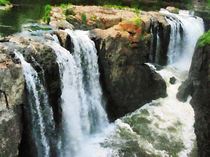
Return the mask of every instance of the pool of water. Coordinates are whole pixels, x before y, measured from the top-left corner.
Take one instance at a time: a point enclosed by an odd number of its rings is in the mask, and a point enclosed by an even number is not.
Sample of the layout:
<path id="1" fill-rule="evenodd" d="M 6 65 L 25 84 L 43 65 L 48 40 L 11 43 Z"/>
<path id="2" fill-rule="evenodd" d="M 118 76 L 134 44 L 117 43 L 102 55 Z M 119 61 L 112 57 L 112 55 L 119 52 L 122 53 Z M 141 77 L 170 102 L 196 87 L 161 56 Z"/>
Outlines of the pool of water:
<path id="1" fill-rule="evenodd" d="M 30 5 L 16 6 L 11 9 L 6 11 L 2 10 L 0 10 L 0 36 L 7 36 L 13 34 L 17 32 L 21 32 L 23 24 L 31 22 L 37 22 L 41 17 L 43 13 L 43 6 L 39 4 L 32 4 L 34 5 Z"/>

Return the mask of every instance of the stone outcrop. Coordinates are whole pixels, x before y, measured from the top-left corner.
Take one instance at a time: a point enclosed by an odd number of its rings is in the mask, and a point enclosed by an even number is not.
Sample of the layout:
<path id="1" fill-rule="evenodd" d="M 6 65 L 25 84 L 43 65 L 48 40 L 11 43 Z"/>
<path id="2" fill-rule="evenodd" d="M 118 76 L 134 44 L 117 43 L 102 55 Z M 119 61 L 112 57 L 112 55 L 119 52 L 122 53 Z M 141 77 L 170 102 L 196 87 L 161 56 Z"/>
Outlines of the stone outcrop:
<path id="1" fill-rule="evenodd" d="M 0 80 L 1 78 L 0 90 L 5 91 L 8 96 L 9 106 L 12 108 L 8 110 L 5 102 L 4 95 L 0 94 L 1 97 L 0 102 L 2 109 L 2 118 L 2 130 L 6 135 L 0 134 L 4 147 L 0 148 L 2 152 L 7 151 L 8 154 L 5 156 L 18 156 L 13 154 L 15 153 L 18 154 L 18 146 L 20 151 L 20 156 L 30 156 L 34 157 L 37 155 L 34 141 L 32 137 L 31 125 L 30 105 L 27 105 L 28 101 L 28 98 L 23 99 L 23 94 L 28 94 L 24 88 L 25 83 L 24 79 L 24 75 L 20 64 L 14 64 L 10 58 L 14 58 L 14 51 L 16 50 L 24 55 L 25 60 L 30 63 L 37 72 L 39 76 L 40 80 L 45 87 L 48 95 L 48 103 L 52 106 L 54 119 L 57 131 L 50 128 L 45 128 L 51 130 L 47 130 L 48 134 L 52 134 L 50 141 L 52 147 L 51 153 L 56 154 L 56 149 L 52 149 L 56 146 L 53 142 L 56 141 L 56 133 L 60 132 L 61 124 L 61 112 L 60 99 L 61 91 L 59 69 L 58 65 L 56 61 L 56 56 L 54 50 L 50 47 L 40 41 L 34 40 L 24 37 L 18 36 L 1 39 L 0 66 Z M 11 140 L 5 139 L 8 138 L 7 134 L 12 134 L 13 130 L 13 134 Z M 17 58 L 15 61 L 18 63 L 20 62 Z M 13 56 L 8 59 L 9 55 Z M 11 128 L 11 132 L 7 127 Z M 9 149 L 5 149 L 5 147 L 9 147 Z M 23 127 L 23 132 L 20 131 Z M 25 136 L 23 137 L 21 141 L 21 136 Z M 11 115 L 11 121 L 9 118 Z M 6 131 L 7 128 L 10 131 Z M 7 141 L 10 142 L 7 145 Z M 20 142 L 22 144 L 19 146 Z M 6 119 L 8 116 L 8 120 Z"/>
<path id="2" fill-rule="evenodd" d="M 186 101 L 187 97 L 191 94 L 192 98 L 190 102 L 193 108 L 194 108 L 195 116 L 195 132 L 197 137 L 198 151 L 198 156 L 203 157 L 210 156 L 210 115 L 210 99 L 209 95 L 210 91 L 210 46 L 209 44 L 202 47 L 197 47 L 194 53 L 191 66 L 190 69 L 188 79 L 180 86 L 179 91 L 177 95 L 177 98 L 181 101 Z"/>
<path id="3" fill-rule="evenodd" d="M 3 46 L 0 42 L 0 156 L 2 156 L 13 157 L 18 156 L 18 148 L 21 141 L 23 123 L 22 122 L 22 106 L 24 102 L 24 96 L 25 82 L 23 72 L 21 65 L 14 60 L 13 60 L 11 56 L 11 52 L 8 49 L 10 48 Z"/>
<path id="4" fill-rule="evenodd" d="M 112 121 L 126 114 L 135 110 L 151 100 L 166 96 L 166 85 L 164 81 L 159 74 L 153 71 L 145 64 L 149 59 L 149 43 L 150 35 L 143 31 L 143 26 L 138 25 L 134 22 L 124 21 L 113 27 L 106 30 L 96 29 L 91 31 L 92 39 L 95 41 L 98 52 L 99 60 L 99 67 L 101 75 L 101 81 L 104 92 L 107 97 L 108 101 L 106 106 L 109 118 Z"/>

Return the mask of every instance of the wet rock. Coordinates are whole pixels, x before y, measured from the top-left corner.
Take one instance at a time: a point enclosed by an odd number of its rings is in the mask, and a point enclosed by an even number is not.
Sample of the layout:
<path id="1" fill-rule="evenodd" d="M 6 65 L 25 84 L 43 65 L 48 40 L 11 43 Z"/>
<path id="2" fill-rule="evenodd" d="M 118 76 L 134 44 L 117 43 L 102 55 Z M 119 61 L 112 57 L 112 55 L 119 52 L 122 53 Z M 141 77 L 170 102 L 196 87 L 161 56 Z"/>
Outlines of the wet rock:
<path id="1" fill-rule="evenodd" d="M 23 69 L 22 69 L 20 64 L 15 63 L 11 56 L 7 53 L 6 52 L 8 51 L 8 47 L 6 47 L 0 44 L 0 99 L 0 156 L 4 156 L 11 157 L 18 156 L 19 150 L 19 145 L 21 141 L 22 131 L 22 105 L 24 102 L 24 96 L 25 82 L 23 73 Z M 8 100 L 8 105 L 7 103 Z"/>
<path id="2" fill-rule="evenodd" d="M 166 85 L 164 81 L 159 74 L 152 70 L 145 64 L 148 60 L 149 47 L 148 44 L 148 38 L 142 38 L 142 27 L 136 25 L 128 22 L 123 22 L 116 26 L 107 30 L 103 30 L 97 29 L 92 31 L 93 35 L 92 36 L 94 41 L 95 41 L 98 52 L 99 60 L 99 67 L 101 75 L 101 81 L 104 92 L 108 98 L 108 102 L 106 106 L 109 118 L 112 121 L 128 113 L 133 111 L 154 99 L 166 96 Z M 140 31 L 133 31 L 138 29 Z"/>
<path id="3" fill-rule="evenodd" d="M 57 35 L 57 36 L 61 45 L 62 46 L 71 52 L 73 52 L 74 45 L 72 44 L 71 37 L 70 38 L 69 34 L 64 31 L 61 30 L 57 30 L 53 32 Z"/>
<path id="4" fill-rule="evenodd" d="M 172 6 L 169 6 L 165 9 L 172 13 L 176 13 L 177 15 L 179 13 L 179 9 Z"/>
<path id="5" fill-rule="evenodd" d="M 176 82 L 176 78 L 175 77 L 171 77 L 169 81 L 171 84 L 175 84 Z"/>
<path id="6" fill-rule="evenodd" d="M 53 109 L 54 117 L 56 124 L 59 125 L 61 124 L 61 114 L 60 97 L 61 93 L 60 84 L 59 67 L 56 61 L 56 56 L 54 50 L 50 47 L 38 41 L 33 40 L 17 36 L 10 39 L 10 42 L 14 43 L 19 47 L 23 54 L 27 62 L 29 62 L 38 73 L 41 77 L 39 78 L 44 78 L 44 80 L 41 80 L 47 82 L 46 87 L 48 92 L 49 102 Z"/>
<path id="7" fill-rule="evenodd" d="M 210 90 L 210 45 L 206 45 L 203 47 L 197 47 L 194 53 L 191 66 L 190 69 L 188 78 L 181 86 L 177 95 L 177 98 L 182 97 L 186 98 L 189 95 L 193 96 L 190 102 L 194 110 L 195 114 L 195 132 L 197 137 L 198 151 L 198 156 L 210 156 L 210 119 L 209 114 L 210 116 L 210 100 L 209 96 Z"/>

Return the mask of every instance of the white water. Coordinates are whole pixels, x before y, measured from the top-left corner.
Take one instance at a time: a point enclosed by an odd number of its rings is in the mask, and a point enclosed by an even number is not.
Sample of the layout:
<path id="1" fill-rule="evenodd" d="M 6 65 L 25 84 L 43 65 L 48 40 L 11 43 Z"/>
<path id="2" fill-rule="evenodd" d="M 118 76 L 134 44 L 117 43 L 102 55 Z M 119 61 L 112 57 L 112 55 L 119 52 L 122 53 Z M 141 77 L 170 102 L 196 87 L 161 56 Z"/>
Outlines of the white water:
<path id="1" fill-rule="evenodd" d="M 168 63 L 173 65 L 182 70 L 189 70 L 192 58 L 196 43 L 198 39 L 204 32 L 204 24 L 202 19 L 189 14 L 189 12 L 185 11 L 179 11 L 179 14 L 175 14 L 171 13 L 166 10 L 162 9 L 160 12 L 166 15 L 166 21 L 171 25 L 171 29 L 170 40 L 168 51 Z M 183 36 L 182 38 L 179 32 L 180 32 L 181 26 L 183 30 Z"/>
<path id="2" fill-rule="evenodd" d="M 61 156 L 68 157 L 83 157 L 87 155 L 91 157 L 96 156 L 95 152 L 91 151 L 92 147 L 97 147 L 95 146 L 91 146 L 91 139 L 97 140 L 97 135 L 103 128 L 107 126 L 108 122 L 103 106 L 102 91 L 99 83 L 99 79 L 98 60 L 95 47 L 94 42 L 90 40 L 88 36 L 88 32 L 80 31 L 74 31 L 66 30 L 66 32 L 70 34 L 74 47 L 74 51 L 70 52 L 62 47 L 57 43 L 53 41 L 47 44 L 54 49 L 57 56 L 57 61 L 59 65 L 59 68 L 62 85 L 62 93 L 61 97 L 62 101 L 62 111 L 64 132 L 63 137 L 60 142 L 61 152 Z M 95 138 L 90 138 L 93 136 Z"/>
<path id="3" fill-rule="evenodd" d="M 32 129 L 34 141 L 35 141 L 38 152 L 38 156 L 41 157 L 48 157 L 49 155 L 50 148 L 49 145 L 47 138 L 45 134 L 46 134 L 46 125 L 44 122 L 44 114 L 41 107 L 40 95 L 39 92 L 43 93 L 45 103 L 45 105 L 48 98 L 47 97 L 46 92 L 40 81 L 37 73 L 31 65 L 27 62 L 25 60 L 22 54 L 18 52 L 15 50 L 14 54 L 15 52 L 16 57 L 20 59 L 24 71 L 24 75 L 26 83 L 29 96 L 30 97 L 28 101 L 29 101 L 30 108 L 30 112 L 32 115 Z M 44 108 L 49 108 L 46 106 L 44 106 Z M 52 119 L 47 119 L 50 121 L 52 121 Z"/>

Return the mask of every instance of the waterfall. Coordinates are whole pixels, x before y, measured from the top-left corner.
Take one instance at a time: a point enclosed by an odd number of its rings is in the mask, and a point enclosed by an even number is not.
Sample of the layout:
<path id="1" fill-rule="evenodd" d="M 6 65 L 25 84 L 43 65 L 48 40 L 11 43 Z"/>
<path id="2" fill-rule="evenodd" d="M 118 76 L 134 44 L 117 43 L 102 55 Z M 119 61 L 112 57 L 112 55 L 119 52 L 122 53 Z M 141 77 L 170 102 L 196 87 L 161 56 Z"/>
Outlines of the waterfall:
<path id="1" fill-rule="evenodd" d="M 37 73 L 31 65 L 27 62 L 25 60 L 22 54 L 16 50 L 14 52 L 16 56 L 20 61 L 24 71 L 24 75 L 27 87 L 29 108 L 30 110 L 29 112 L 31 120 L 32 126 L 32 137 L 35 143 L 38 153 L 37 155 L 40 157 L 49 157 L 50 153 L 50 150 L 49 137 L 47 137 L 47 129 L 53 129 L 53 120 L 52 111 L 48 103 L 48 98 L 47 93 L 42 82 L 41 82 Z M 35 62 L 33 58 L 31 59 Z"/>
<path id="2" fill-rule="evenodd" d="M 102 92 L 99 81 L 99 76 L 97 52 L 95 48 L 94 42 L 90 40 L 88 36 L 88 32 L 80 31 L 75 31 L 65 30 L 71 37 L 74 47 L 73 52 L 70 52 L 62 47 L 61 47 L 59 43 L 54 41 L 49 41 L 48 44 L 50 46 L 54 49 L 57 56 L 57 61 L 59 65 L 60 76 L 62 84 L 62 93 L 61 97 L 62 101 L 63 131 L 63 133 L 60 144 L 61 150 L 61 156 L 68 157 L 74 157 L 79 156 L 79 154 L 92 135 L 99 133 L 108 123 L 106 115 L 103 104 L 103 99 Z"/>
<path id="3" fill-rule="evenodd" d="M 98 58 L 94 42 L 89 39 L 87 31 L 80 31 L 64 30 L 71 37 L 72 47 L 72 52 L 62 47 L 59 42 L 56 36 L 53 36 L 54 40 L 50 39 L 45 39 L 48 41 L 42 41 L 53 49 L 57 57 L 57 62 L 59 66 L 59 72 L 61 83 L 62 130 L 58 141 L 59 157 L 82 157 L 86 156 L 95 157 L 121 157 L 148 156 L 172 156 L 187 157 L 192 151 L 195 146 L 196 141 L 193 127 L 194 121 L 194 114 L 189 102 L 189 98 L 186 103 L 179 102 L 176 98 L 176 94 L 179 86 L 186 76 L 186 73 L 189 68 L 197 39 L 204 31 L 202 19 L 185 13 L 180 10 L 180 14 L 172 14 L 165 10 L 160 11 L 165 15 L 166 21 L 171 25 L 170 40 L 168 50 L 168 65 L 158 72 L 152 64 L 147 64 L 161 75 L 167 84 L 167 97 L 152 101 L 136 111 L 119 119 L 113 124 L 108 123 L 107 116 L 104 107 L 103 95 L 99 80 Z M 49 106 L 47 93 L 43 84 L 45 84 L 30 63 L 26 62 L 22 54 L 16 51 L 15 54 L 20 60 L 24 71 L 28 94 L 28 100 L 30 108 L 33 138 L 38 152 L 38 157 L 47 157 L 51 156 L 50 138 L 47 132 L 48 127 L 54 124 L 47 124 L 54 120 L 52 119 L 52 112 Z M 160 51 L 161 47 L 160 37 L 158 33 L 152 36 L 155 43 L 151 43 L 152 51 L 156 52 Z M 153 53 L 152 60 L 158 63 L 160 59 L 157 54 Z M 171 77 L 176 77 L 176 83 L 172 85 L 169 81 Z M 31 60 L 36 66 L 40 66 L 32 56 Z M 43 69 L 40 67 L 42 75 L 44 75 Z"/>
<path id="4" fill-rule="evenodd" d="M 181 102 L 176 99 L 176 94 L 181 83 L 186 79 L 189 68 L 196 43 L 200 35 L 204 34 L 204 26 L 201 18 L 190 15 L 186 11 L 182 11 L 178 14 L 169 13 L 167 10 L 160 10 L 165 15 L 166 21 L 171 25 L 170 40 L 167 54 L 168 56 L 168 65 L 161 70 L 157 70 L 151 63 L 147 63 L 147 65 L 161 75 L 167 84 L 167 97 L 154 100 L 150 103 L 146 104 L 142 107 L 134 112 L 127 115 L 115 121 L 115 128 L 104 141 L 103 144 L 106 148 L 112 148 L 112 153 L 111 157 L 121 157 L 152 156 L 177 157 L 177 156 L 181 157 L 196 156 L 196 139 L 194 131 L 194 112 L 190 104 L 190 97 L 185 103 Z M 151 44 L 158 44 L 158 38 L 153 33 L 153 40 Z M 175 84 L 170 84 L 170 78 L 175 76 L 176 80 Z M 155 62 L 154 57 L 151 61 Z M 153 51 L 159 51 L 152 49 Z M 157 40 L 154 40 L 155 37 Z"/>
<path id="5" fill-rule="evenodd" d="M 189 69 L 191 62 L 196 43 L 199 37 L 203 34 L 204 30 L 204 26 L 203 21 L 201 18 L 191 15 L 190 16 L 190 12 L 182 10 L 179 11 L 179 14 L 175 14 L 171 13 L 164 9 L 163 10 L 162 8 L 160 12 L 164 14 L 167 22 L 171 25 L 170 41 L 167 54 L 168 56 L 168 63 L 169 65 L 173 64 L 175 66 L 180 69 L 186 70 L 190 70 Z"/>

